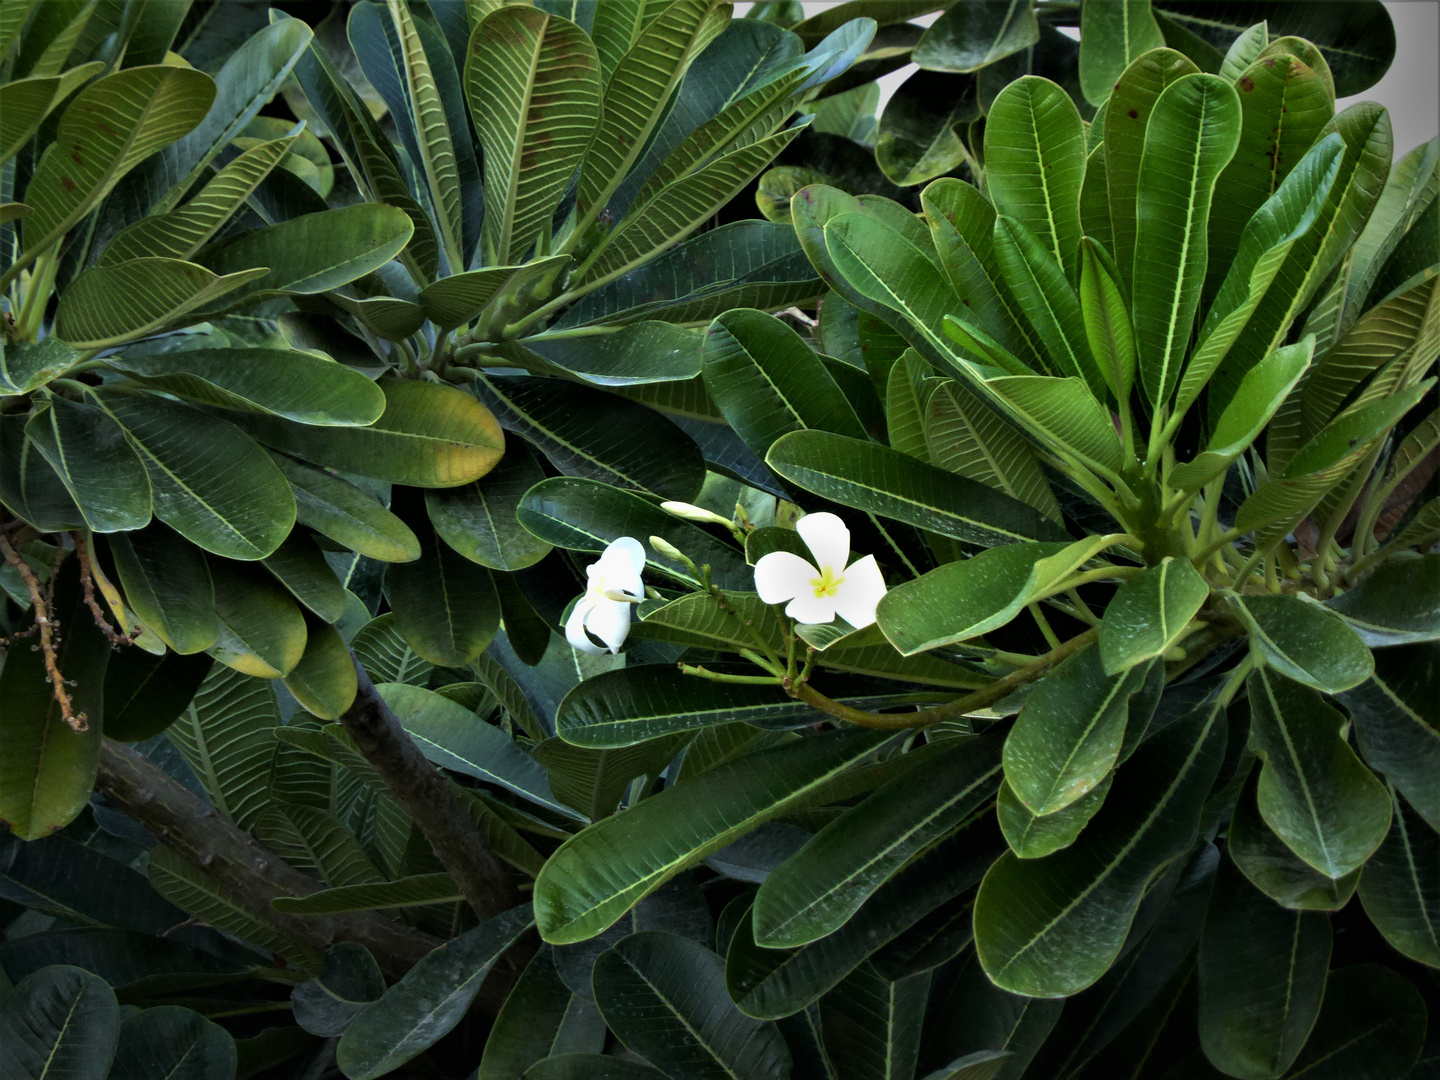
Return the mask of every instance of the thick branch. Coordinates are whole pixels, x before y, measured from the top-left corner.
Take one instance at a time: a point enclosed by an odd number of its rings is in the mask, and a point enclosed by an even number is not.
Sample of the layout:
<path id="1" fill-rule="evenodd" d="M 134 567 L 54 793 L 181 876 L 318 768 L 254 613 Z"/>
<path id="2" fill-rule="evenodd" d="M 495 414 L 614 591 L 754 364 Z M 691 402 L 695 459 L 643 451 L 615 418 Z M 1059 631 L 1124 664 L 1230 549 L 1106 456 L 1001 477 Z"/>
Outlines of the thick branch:
<path id="1" fill-rule="evenodd" d="M 226 891 L 228 898 L 298 943 L 322 950 L 337 941 L 355 941 L 369 949 L 386 975 L 396 979 L 443 941 L 373 913 L 349 913 L 326 916 L 290 916 L 274 911 L 270 902 L 277 896 L 305 896 L 323 888 L 322 884 L 281 861 L 246 833 L 222 819 L 214 809 L 141 754 L 122 743 L 104 739 L 96 787 L 109 801 L 139 821 L 168 847 L 204 871 Z"/>
<path id="2" fill-rule="evenodd" d="M 360 750 L 430 843 L 438 859 L 459 886 L 474 912 L 483 921 L 518 905 L 520 896 L 504 864 L 489 848 L 443 775 L 422 754 L 357 661 L 358 692 L 352 705 L 339 719 Z"/>

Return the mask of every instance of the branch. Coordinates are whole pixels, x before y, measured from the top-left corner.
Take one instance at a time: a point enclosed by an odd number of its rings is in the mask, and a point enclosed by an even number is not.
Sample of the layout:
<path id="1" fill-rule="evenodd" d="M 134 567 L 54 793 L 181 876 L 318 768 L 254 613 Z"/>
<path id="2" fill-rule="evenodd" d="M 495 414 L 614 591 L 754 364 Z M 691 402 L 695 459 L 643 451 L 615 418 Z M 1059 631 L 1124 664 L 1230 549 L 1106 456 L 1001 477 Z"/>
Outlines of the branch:
<path id="1" fill-rule="evenodd" d="M 787 688 L 791 696 L 844 721 L 873 729 L 892 730 L 925 727 L 941 721 L 965 715 L 987 706 L 1006 696 L 1016 688 L 1041 676 L 1097 639 L 1099 627 L 1092 627 L 1025 666 L 971 693 L 941 705 L 911 713 L 887 714 L 862 711 L 835 701 L 818 692 L 806 682 L 799 682 Z"/>
<path id="2" fill-rule="evenodd" d="M 508 910 L 520 902 L 519 893 L 504 864 L 490 849 L 444 776 L 425 758 L 379 693 L 359 662 L 355 660 L 358 688 L 355 700 L 339 719 L 360 750 L 430 843 L 439 861 L 455 880 L 472 909 L 482 921 Z"/>
<path id="3" fill-rule="evenodd" d="M 104 738 L 96 789 L 155 834 L 165 845 L 202 870 L 226 890 L 227 897 L 255 917 L 300 944 L 323 950 L 337 941 L 355 941 L 367 947 L 388 977 L 397 978 L 444 941 L 373 913 L 349 913 L 326 916 L 288 916 L 273 910 L 270 902 L 277 896 L 304 896 L 323 889 L 321 883 L 283 862 L 249 835 L 221 818 L 214 809 L 144 756 L 123 743 Z"/>

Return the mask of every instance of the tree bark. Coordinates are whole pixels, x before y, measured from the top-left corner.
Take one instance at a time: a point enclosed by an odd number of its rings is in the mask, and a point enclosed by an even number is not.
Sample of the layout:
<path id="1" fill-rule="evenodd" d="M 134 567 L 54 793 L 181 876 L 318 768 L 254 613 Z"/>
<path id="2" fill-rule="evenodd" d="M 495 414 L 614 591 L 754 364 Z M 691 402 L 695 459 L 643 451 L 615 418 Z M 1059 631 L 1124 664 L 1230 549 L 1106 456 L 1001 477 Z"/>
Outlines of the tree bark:
<path id="1" fill-rule="evenodd" d="M 478 918 L 484 921 L 521 903 L 519 892 L 505 864 L 491 851 L 445 777 L 424 756 L 374 686 L 361 665 L 356 661 L 358 688 L 354 703 L 339 719 L 359 749 L 432 846 L 437 858 L 455 881 Z"/>
<path id="2" fill-rule="evenodd" d="M 254 917 L 270 925 L 298 943 L 322 950 L 339 941 L 354 941 L 366 946 L 388 978 L 399 978 L 422 957 L 445 942 L 440 939 L 374 913 L 348 913 L 324 916 L 291 916 L 273 910 L 270 901 L 279 896 L 305 896 L 323 889 L 324 885 L 280 860 L 249 835 L 221 818 L 215 810 L 147 758 L 123 743 L 104 739 L 96 788 L 113 804 L 131 815 L 159 838 L 161 842 L 204 871 Z"/>

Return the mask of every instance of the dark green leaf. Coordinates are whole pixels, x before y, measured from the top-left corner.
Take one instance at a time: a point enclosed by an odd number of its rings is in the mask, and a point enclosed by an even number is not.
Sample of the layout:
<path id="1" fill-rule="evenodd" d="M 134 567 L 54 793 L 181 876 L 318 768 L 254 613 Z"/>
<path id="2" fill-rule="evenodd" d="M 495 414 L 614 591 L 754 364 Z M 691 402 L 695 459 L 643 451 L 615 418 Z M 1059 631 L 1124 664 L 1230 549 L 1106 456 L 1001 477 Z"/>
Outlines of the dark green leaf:
<path id="1" fill-rule="evenodd" d="M 1391 790 L 1395 818 L 1390 831 L 1361 874 L 1359 894 L 1367 916 L 1399 952 L 1430 967 L 1440 967 L 1440 837 L 1400 795 Z"/>
<path id="2" fill-rule="evenodd" d="M 373 957 L 363 945 L 353 942 L 339 942 L 326 951 L 323 967 L 316 977 L 294 988 L 291 995 L 292 1008 L 297 1023 L 309 1033 L 329 1038 L 342 1035 L 354 1017 L 369 1004 L 379 999 L 385 991 L 384 977 Z"/>
<path id="3" fill-rule="evenodd" d="M 862 964 L 822 999 L 820 1008 L 826 1049 L 843 1080 L 884 1080 L 896 1076 L 914 1076 L 919 1053 L 921 1031 L 931 978 L 928 972 L 892 982 L 882 978 L 870 964 Z"/>
<path id="4" fill-rule="evenodd" d="M 226 1029 L 190 1009 L 167 1005 L 148 1008 L 124 1021 L 121 1028 L 109 1080 L 151 1080 L 162 1077 L 166 1080 L 231 1080 L 237 1070 L 237 1053 L 234 1039 Z"/>
<path id="5" fill-rule="evenodd" d="M 492 641 L 499 628 L 500 616 L 499 602 L 489 571 L 464 557 L 426 528 L 420 529 L 421 557 L 413 562 L 389 564 L 386 573 L 386 585 L 395 618 L 395 626 L 412 649 L 424 659 L 443 666 L 462 667 L 476 659 Z"/>
<path id="6" fill-rule="evenodd" d="M 1107 606 L 1101 627 L 1099 651 L 1106 673 L 1118 673 L 1151 658 L 1163 655 L 1185 632 L 1190 622 L 1209 598 L 1209 586 L 1188 560 L 1167 557 L 1157 565 L 1123 583 Z"/>
<path id="7" fill-rule="evenodd" d="M 124 431 L 107 413 L 91 404 L 74 402 L 56 395 L 50 400 L 48 409 L 34 413 L 26 426 L 26 435 L 64 483 L 92 531 L 109 533 L 143 528 L 151 518 L 151 487 L 145 467 L 126 440 Z"/>
<path id="8" fill-rule="evenodd" d="M 1265 664 L 1286 677 L 1326 693 L 1336 693 L 1353 688 L 1364 682 L 1375 669 L 1372 654 L 1359 637 L 1342 619 L 1323 606 L 1292 596 L 1277 594 L 1227 598 L 1250 630 L 1252 647 Z"/>
<path id="9" fill-rule="evenodd" d="M 113 991 L 99 978 L 77 967 L 51 966 L 20 980 L 0 1007 L 0 1075 L 19 1080 L 106 1080 L 120 1029 L 118 1006 Z"/>
<path id="10" fill-rule="evenodd" d="M 529 963 L 502 1006 L 485 1046 L 476 1080 L 514 1080 L 533 1065 L 588 1051 L 598 1052 L 605 1040 L 605 1024 L 593 1002 L 572 993 L 557 973 L 551 948 L 543 946 Z"/>
<path id="11" fill-rule="evenodd" d="M 177 534 L 157 523 L 134 533 L 113 534 L 107 542 L 115 561 L 127 604 L 148 629 L 152 630 L 178 654 L 195 654 L 215 645 L 219 628 L 209 567 L 203 554 Z"/>
<path id="12" fill-rule="evenodd" d="M 1377 656 L 1377 670 L 1369 681 L 1339 696 L 1355 725 L 1356 740 L 1365 759 L 1388 778 L 1432 828 L 1440 830 L 1440 796 L 1433 781 L 1440 766 L 1440 710 L 1436 704 L 1434 691 L 1440 651 L 1433 644 L 1381 650 Z"/>
<path id="13" fill-rule="evenodd" d="M 1326 981 L 1324 1002 L 1314 1032 L 1294 1064 L 1291 1076 L 1308 1080 L 1400 1080 L 1408 1075 L 1420 1054 L 1426 1025 L 1426 1012 L 1422 996 L 1406 978 L 1389 969 L 1372 964 L 1359 964 L 1332 971 Z"/>
<path id="14" fill-rule="evenodd" d="M 1033 46 L 1039 37 L 1039 26 L 1030 0 L 987 0 L 989 2 L 957 4 L 950 7 L 928 28 L 912 54 L 912 60 L 924 69 L 965 73 L 978 70 L 1018 51 Z"/>
<path id="15" fill-rule="evenodd" d="M 1080 80 L 1086 99 L 1097 106 L 1106 101 L 1126 68 L 1141 55 L 1164 46 L 1164 37 L 1151 11 L 1150 0 L 1118 0 L 1118 2 L 1085 4 L 1081 13 Z"/>
<path id="16" fill-rule="evenodd" d="M 211 668 L 212 660 L 207 656 L 186 656 L 170 651 L 156 657 L 133 647 L 122 649 L 113 654 L 106 668 L 104 686 L 104 732 L 106 737 L 127 742 L 139 742 L 158 734 L 181 714 Z"/>
<path id="17" fill-rule="evenodd" d="M 1395 645 L 1440 639 L 1440 554 L 1428 554 L 1416 559 L 1397 559 L 1383 563 L 1355 587 L 1329 601 L 1327 605 L 1339 612 L 1369 646 Z"/>

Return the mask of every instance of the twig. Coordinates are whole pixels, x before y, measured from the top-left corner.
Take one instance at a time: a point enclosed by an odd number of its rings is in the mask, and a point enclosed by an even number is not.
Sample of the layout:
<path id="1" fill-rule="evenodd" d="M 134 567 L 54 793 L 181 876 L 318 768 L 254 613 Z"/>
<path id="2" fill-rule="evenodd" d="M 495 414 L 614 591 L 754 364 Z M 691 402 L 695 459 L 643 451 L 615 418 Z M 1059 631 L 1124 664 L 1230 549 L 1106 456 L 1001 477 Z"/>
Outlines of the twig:
<path id="1" fill-rule="evenodd" d="M 376 689 L 357 659 L 358 690 L 353 704 L 340 716 L 340 722 L 355 740 L 356 746 L 412 818 L 481 921 L 513 908 L 519 901 L 519 894 L 505 866 L 487 845 L 444 776 L 424 756 Z"/>
<path id="2" fill-rule="evenodd" d="M 93 566 L 89 553 L 87 541 L 82 533 L 74 532 L 70 534 L 74 542 L 79 563 L 84 602 L 91 613 L 96 625 L 112 646 L 133 645 L 140 633 L 139 627 L 126 634 L 118 634 L 111 628 L 110 621 L 94 596 Z"/>
<path id="3" fill-rule="evenodd" d="M 929 726 L 944 720 L 968 714 L 1001 699 L 1020 686 L 1038 678 L 1097 639 L 1099 631 L 1097 627 L 1085 631 L 1027 665 L 980 689 L 941 705 L 911 713 L 887 714 L 868 712 L 852 708 L 825 696 L 806 683 L 798 683 L 788 688 L 791 696 L 839 719 L 861 726 L 883 730 L 897 730 Z"/>
<path id="4" fill-rule="evenodd" d="M 52 616 L 45 591 L 29 566 L 4 534 L 0 531 L 0 551 L 6 562 L 17 571 L 25 585 L 33 606 L 40 639 L 38 647 L 42 654 L 52 695 L 60 709 L 62 719 L 77 733 L 88 730 L 88 720 L 84 713 L 75 714 L 71 700 L 58 664 L 56 651 L 59 623 Z"/>

